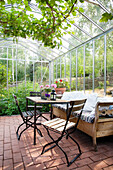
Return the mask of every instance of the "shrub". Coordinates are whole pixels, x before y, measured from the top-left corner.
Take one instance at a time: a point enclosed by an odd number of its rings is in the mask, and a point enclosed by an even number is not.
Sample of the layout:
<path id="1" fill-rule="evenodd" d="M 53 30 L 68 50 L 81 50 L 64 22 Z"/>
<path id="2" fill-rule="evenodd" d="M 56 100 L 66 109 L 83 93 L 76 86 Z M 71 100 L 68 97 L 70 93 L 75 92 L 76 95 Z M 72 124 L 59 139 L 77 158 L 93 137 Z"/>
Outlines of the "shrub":
<path id="1" fill-rule="evenodd" d="M 31 82 L 27 82 L 26 84 L 26 88 L 25 86 L 25 82 L 24 82 L 20 84 L 19 84 L 16 90 L 16 87 L 12 87 L 8 89 L 8 92 L 5 87 L 0 86 L 0 93 L 1 91 L 0 96 L 0 115 L 9 115 L 18 114 L 17 106 L 16 106 L 13 95 L 14 93 L 17 96 L 21 110 L 24 111 L 26 110 L 26 96 L 29 96 L 31 90 L 32 92 L 33 90 L 33 83 Z M 36 85 L 37 87 L 38 89 L 38 84 Z"/>

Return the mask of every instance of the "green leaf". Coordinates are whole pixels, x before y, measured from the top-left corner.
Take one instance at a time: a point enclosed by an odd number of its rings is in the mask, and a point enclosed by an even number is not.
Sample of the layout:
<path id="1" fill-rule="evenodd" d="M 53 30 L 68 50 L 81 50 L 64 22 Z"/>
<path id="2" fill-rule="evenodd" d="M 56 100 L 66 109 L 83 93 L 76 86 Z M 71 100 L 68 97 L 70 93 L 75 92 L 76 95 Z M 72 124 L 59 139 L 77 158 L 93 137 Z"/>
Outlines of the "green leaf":
<path id="1" fill-rule="evenodd" d="M 84 0 L 78 0 L 82 3 L 84 3 Z"/>
<path id="2" fill-rule="evenodd" d="M 72 14 L 74 16 L 76 16 L 76 11 L 73 11 Z"/>
<path id="3" fill-rule="evenodd" d="M 112 20 L 113 19 L 113 15 L 111 13 L 107 13 L 107 12 L 103 14 L 102 13 L 102 18 L 98 21 L 103 22 L 107 22 L 108 20 Z"/>
<path id="4" fill-rule="evenodd" d="M 73 20 L 68 21 L 72 24 L 76 23 L 75 22 L 74 20 L 72 21 Z"/>
<path id="5" fill-rule="evenodd" d="M 78 10 L 81 12 L 84 12 L 84 9 L 80 7 L 79 8 Z"/>

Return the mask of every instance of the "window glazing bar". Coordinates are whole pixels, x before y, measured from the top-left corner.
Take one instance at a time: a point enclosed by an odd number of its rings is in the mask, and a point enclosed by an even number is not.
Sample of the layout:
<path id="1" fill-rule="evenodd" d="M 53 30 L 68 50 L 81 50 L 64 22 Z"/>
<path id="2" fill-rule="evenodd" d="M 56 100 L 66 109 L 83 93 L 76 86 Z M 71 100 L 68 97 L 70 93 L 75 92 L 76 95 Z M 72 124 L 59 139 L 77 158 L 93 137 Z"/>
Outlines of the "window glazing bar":
<path id="1" fill-rule="evenodd" d="M 57 58 L 56 61 L 56 80 L 57 78 L 57 70 L 58 72 L 57 67 Z"/>
<path id="2" fill-rule="evenodd" d="M 95 87 L 95 80 L 94 82 L 95 78 L 95 41 L 93 39 L 93 76 L 92 74 L 93 82 L 93 89 L 92 89 L 94 93 L 95 89 L 94 91 Z"/>
<path id="3" fill-rule="evenodd" d="M 25 58 L 25 88 L 26 86 L 26 55 L 27 53 L 25 48 L 24 52 Z"/>
<path id="4" fill-rule="evenodd" d="M 14 83 L 14 59 L 13 61 L 14 57 L 14 49 L 12 45 L 12 75 L 13 85 Z"/>
<path id="5" fill-rule="evenodd" d="M 52 62 L 53 64 L 53 84 L 54 82 L 54 61 Z"/>
<path id="6" fill-rule="evenodd" d="M 42 79 L 43 79 L 42 72 L 42 62 L 41 63 L 41 85 L 43 80 Z M 41 56 L 41 62 L 42 60 L 42 58 Z"/>
<path id="7" fill-rule="evenodd" d="M 76 90 L 77 92 L 78 80 L 78 52 L 76 48 Z"/>
<path id="8" fill-rule="evenodd" d="M 71 82 L 72 78 L 71 80 L 72 74 L 72 56 L 70 51 L 70 92 L 71 90 Z"/>
<path id="9" fill-rule="evenodd" d="M 51 60 L 49 63 L 49 85 L 51 85 Z"/>
<path id="10" fill-rule="evenodd" d="M 104 35 L 104 95 L 106 95 L 106 35 Z"/>
<path id="11" fill-rule="evenodd" d="M 84 62 L 83 60 L 84 64 L 83 62 L 84 75 L 83 86 L 83 90 L 85 94 L 85 91 L 85 44 L 83 49 L 84 51 L 83 53 L 84 57 Z"/>
<path id="12" fill-rule="evenodd" d="M 7 91 L 8 89 L 8 47 L 7 49 Z"/>
<path id="13" fill-rule="evenodd" d="M 17 43 L 16 45 L 16 93 L 17 91 Z"/>
<path id="14" fill-rule="evenodd" d="M 34 89 L 34 84 L 35 80 L 34 71 L 34 60 L 33 63 L 33 91 Z"/>

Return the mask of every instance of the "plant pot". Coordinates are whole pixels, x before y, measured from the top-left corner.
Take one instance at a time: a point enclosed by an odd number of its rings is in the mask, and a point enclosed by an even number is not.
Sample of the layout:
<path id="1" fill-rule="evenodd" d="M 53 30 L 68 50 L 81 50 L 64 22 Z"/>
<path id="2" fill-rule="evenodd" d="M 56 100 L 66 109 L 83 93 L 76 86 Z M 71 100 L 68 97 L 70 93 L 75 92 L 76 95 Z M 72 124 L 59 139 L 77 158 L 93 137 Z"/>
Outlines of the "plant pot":
<path id="1" fill-rule="evenodd" d="M 62 88 L 55 88 L 56 94 L 62 94 L 66 91 L 66 87 Z"/>
<path id="2" fill-rule="evenodd" d="M 41 99 L 47 100 L 47 97 L 44 95 L 46 94 L 45 90 L 41 92 Z"/>

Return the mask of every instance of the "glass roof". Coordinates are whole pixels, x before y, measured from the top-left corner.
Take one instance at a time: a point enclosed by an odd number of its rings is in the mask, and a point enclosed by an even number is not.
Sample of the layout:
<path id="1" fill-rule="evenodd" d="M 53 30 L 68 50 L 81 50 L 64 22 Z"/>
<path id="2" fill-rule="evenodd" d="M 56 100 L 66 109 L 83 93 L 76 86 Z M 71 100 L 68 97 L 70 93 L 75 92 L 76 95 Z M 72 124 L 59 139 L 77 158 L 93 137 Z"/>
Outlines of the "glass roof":
<path id="1" fill-rule="evenodd" d="M 84 10 L 84 12 L 79 12 L 76 8 L 76 15 L 74 18 L 71 14 L 70 16 L 66 21 L 68 24 L 68 29 L 65 30 L 63 29 L 60 31 L 65 34 L 61 37 L 62 44 L 59 48 L 55 47 L 56 48 L 52 49 L 48 47 L 44 47 L 42 43 L 37 41 L 37 40 L 19 38 L 18 43 L 18 44 L 24 48 L 26 48 L 33 52 L 39 56 L 49 61 L 53 60 L 62 55 L 75 48 L 89 40 L 98 35 L 107 31 L 108 29 L 113 28 L 113 20 L 106 22 L 99 22 L 99 21 L 101 17 L 104 12 L 108 12 L 109 13 L 113 7 L 113 0 L 106 1 L 104 0 L 85 0 L 85 2 L 83 3 L 79 3 L 78 2 L 77 7 L 82 7 Z M 13 42 L 13 38 L 8 37 L 10 38 L 4 39 L 2 35 L 1 33 L 0 36 L 0 47 L 11 47 L 17 44 Z M 37 7 L 33 0 L 29 4 L 32 10 L 30 13 L 33 13 L 35 17 L 40 17 L 41 13 Z M 10 4 L 5 6 L 9 9 L 10 8 Z M 71 22 L 72 17 L 74 20 L 74 22 Z M 60 39 L 58 40 L 55 41 L 60 41 Z"/>

